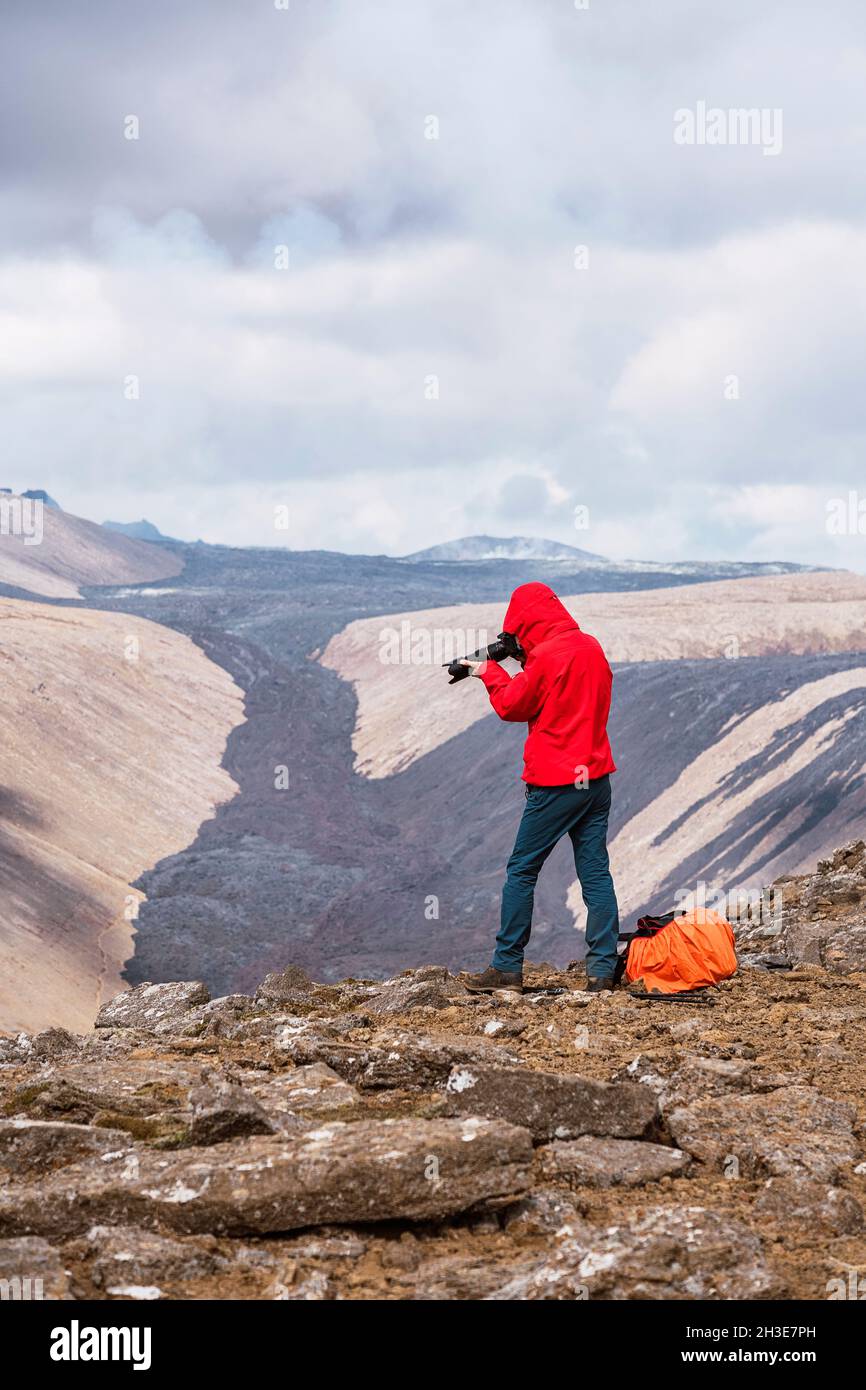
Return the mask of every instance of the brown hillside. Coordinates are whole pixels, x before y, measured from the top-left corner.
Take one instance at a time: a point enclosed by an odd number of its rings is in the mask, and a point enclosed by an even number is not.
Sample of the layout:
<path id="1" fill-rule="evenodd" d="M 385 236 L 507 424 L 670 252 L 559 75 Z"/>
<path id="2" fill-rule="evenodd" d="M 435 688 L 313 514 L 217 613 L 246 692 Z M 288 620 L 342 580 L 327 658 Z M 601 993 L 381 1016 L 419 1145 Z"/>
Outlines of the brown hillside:
<path id="1" fill-rule="evenodd" d="M 21 535 L 0 533 L 0 583 L 52 598 L 78 598 L 80 585 L 111 585 L 142 582 L 169 578 L 181 573 L 183 560 L 169 549 L 125 536 L 85 520 L 47 506 L 42 509 L 43 535 L 40 544 L 27 544 Z"/>
<path id="2" fill-rule="evenodd" d="M 118 992 L 122 963 L 130 953 L 135 900 L 129 886 L 146 867 L 187 845 L 217 804 L 233 796 L 235 785 L 220 764 L 228 732 L 242 719 L 242 694 L 229 677 L 184 636 L 147 621 L 126 616 L 0 599 L 0 886 L 0 1028 L 89 1027 L 103 997 Z"/>
<path id="3" fill-rule="evenodd" d="M 562 599 L 582 628 L 600 639 L 611 663 L 839 652 L 866 651 L 866 576 L 845 572 L 819 572 L 713 582 L 636 592 L 590 593 Z M 443 698 L 442 687 L 448 682 L 438 661 L 443 660 L 466 653 L 459 636 L 491 642 L 501 629 L 506 604 L 469 604 L 358 619 L 330 640 L 321 660 L 353 685 L 359 706 L 353 744 L 358 772 L 374 779 L 402 770 L 491 712 L 481 684 L 466 682 Z M 398 631 L 407 622 L 420 643 L 429 635 L 432 656 L 416 663 L 382 660 L 387 631 Z"/>

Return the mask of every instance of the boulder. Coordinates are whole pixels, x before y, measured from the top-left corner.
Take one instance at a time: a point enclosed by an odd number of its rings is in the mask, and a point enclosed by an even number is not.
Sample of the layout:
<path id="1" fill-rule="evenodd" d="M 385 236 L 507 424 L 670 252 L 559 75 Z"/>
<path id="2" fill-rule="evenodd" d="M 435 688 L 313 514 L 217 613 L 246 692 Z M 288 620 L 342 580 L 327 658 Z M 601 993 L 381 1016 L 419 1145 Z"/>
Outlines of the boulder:
<path id="1" fill-rule="evenodd" d="M 336 1038 L 343 1037 L 359 1029 L 365 1029 L 370 1027 L 372 1023 L 372 1016 L 361 1012 L 351 1011 L 328 1019 L 328 1031 Z M 321 1027 L 321 1021 L 317 1019 L 317 1026 Z"/>
<path id="2" fill-rule="evenodd" d="M 29 1059 L 41 1062 L 52 1061 L 62 1057 L 74 1056 L 80 1053 L 84 1044 L 84 1039 L 63 1028 L 50 1028 L 32 1037 Z"/>
<path id="3" fill-rule="evenodd" d="M 275 1129 L 297 1128 L 296 1120 L 307 1112 L 325 1114 L 356 1105 L 360 1100 L 359 1092 L 323 1062 L 295 1068 L 264 1080 L 249 1079 L 249 1088 L 263 1108 Z"/>
<path id="4" fill-rule="evenodd" d="M 403 1033 L 377 1038 L 380 1045 L 369 1050 L 356 1082 L 363 1090 L 392 1088 L 429 1089 L 445 1086 L 454 1065 L 482 1065 L 497 1064 L 504 1067 L 519 1065 L 519 1059 L 504 1048 L 486 1039 L 454 1035 L 446 1040 L 435 1039 Z"/>
<path id="5" fill-rule="evenodd" d="M 787 1235 L 801 1236 L 805 1244 L 814 1245 L 816 1235 L 820 1234 L 831 1237 L 860 1234 L 866 1224 L 861 1204 L 850 1192 L 805 1178 L 770 1178 L 752 1207 L 756 1215 L 771 1221 Z"/>
<path id="6" fill-rule="evenodd" d="M 207 1076 L 202 1085 L 192 1089 L 189 1096 L 191 1111 L 188 1134 L 190 1143 L 197 1145 L 208 1145 L 247 1135 L 271 1133 L 275 1127 L 256 1097 L 239 1085 L 213 1072 Z"/>
<path id="7" fill-rule="evenodd" d="M 95 1285 L 108 1291 L 121 1287 L 158 1285 L 209 1276 L 230 1265 L 215 1249 L 208 1249 L 206 1240 L 170 1238 L 135 1226 L 93 1226 L 82 1242 L 83 1256 L 89 1263 L 90 1277 Z"/>
<path id="8" fill-rule="evenodd" d="M 755 1062 L 747 1059 L 730 1059 L 690 1054 L 686 1054 L 669 1079 L 660 1098 L 661 1108 L 665 1111 L 675 1106 L 686 1104 L 710 1095 L 726 1095 L 750 1091 L 757 1067 Z"/>
<path id="9" fill-rule="evenodd" d="M 183 1059 L 167 1058 L 128 1058 L 101 1062 L 83 1062 L 64 1063 L 40 1074 L 35 1084 L 29 1080 L 17 1088 L 10 1104 L 19 1112 L 35 1118 L 60 1118 L 87 1124 L 99 1116 L 100 1123 L 110 1124 L 110 1116 L 145 1117 L 186 1107 L 190 1090 L 201 1082 L 201 1065 Z"/>
<path id="10" fill-rule="evenodd" d="M 0 1239 L 0 1300 L 26 1301 L 37 1300 L 72 1300 L 69 1277 L 61 1253 L 44 1239 L 37 1236 L 25 1236 L 12 1239 Z"/>
<path id="11" fill-rule="evenodd" d="M 183 1015 L 172 1027 L 171 1032 L 180 1037 L 198 1037 L 211 1038 L 230 1037 L 237 1026 L 256 1014 L 259 1007 L 252 996 L 236 994 L 214 999 L 193 1008 Z"/>
<path id="12" fill-rule="evenodd" d="M 848 974 L 866 971 L 866 924 L 847 924 L 828 936 L 823 951 L 823 963 L 829 971 L 840 974 Z"/>
<path id="13" fill-rule="evenodd" d="M 567 1225 L 573 1232 L 584 1227 L 580 1212 L 566 1194 L 553 1188 L 538 1187 L 518 1202 L 508 1207 L 503 1215 L 502 1224 L 511 1236 L 537 1237 L 560 1231 Z"/>
<path id="14" fill-rule="evenodd" d="M 372 1014 L 383 1016 L 407 1013 L 417 1008 L 426 1007 L 438 1010 L 448 1007 L 461 998 L 469 998 L 469 991 L 443 967 L 427 966 L 384 982 L 381 988 L 367 1000 L 365 1006 Z"/>
<path id="15" fill-rule="evenodd" d="M 860 839 L 842 847 L 829 859 L 819 862 L 814 873 L 797 877 L 787 876 L 778 881 L 780 911 L 775 912 L 772 924 L 767 926 L 760 921 L 743 923 L 737 933 L 741 963 L 770 964 L 774 954 L 781 962 L 801 967 L 821 967 L 837 976 L 866 970 L 866 926 L 863 919 L 866 906 L 866 844 Z"/>
<path id="16" fill-rule="evenodd" d="M 542 1301 L 583 1299 L 628 1300 L 708 1299 L 723 1300 L 769 1299 L 779 1295 L 779 1287 L 765 1264 L 760 1240 L 740 1221 L 700 1207 L 657 1207 L 620 1224 L 594 1231 L 590 1237 L 584 1230 L 557 1241 L 554 1250 L 519 1268 L 494 1292 L 487 1295 L 488 1300 Z"/>
<path id="17" fill-rule="evenodd" d="M 202 982 L 175 982 L 156 984 L 147 982 L 139 985 L 114 997 L 100 1008 L 95 1021 L 95 1028 L 133 1028 L 152 1033 L 163 1034 L 175 1031 L 190 1010 L 209 1001 L 210 993 Z"/>
<path id="18" fill-rule="evenodd" d="M 725 1097 L 710 1097 L 671 1111 L 666 1118 L 672 1137 L 680 1148 L 711 1167 L 743 1177 L 802 1176 L 833 1183 L 842 1166 L 853 1161 L 859 1149 L 851 1128 L 856 1114 L 850 1104 L 826 1098 L 812 1086 L 782 1087 L 771 1092 Z"/>
<path id="19" fill-rule="evenodd" d="M 98 1223 L 164 1227 L 178 1232 L 228 1234 L 282 1232 L 321 1224 L 444 1219 L 490 1198 L 520 1197 L 530 1184 L 531 1140 L 527 1131 L 501 1122 L 471 1119 L 334 1122 L 296 1138 L 255 1136 L 219 1145 L 210 1150 L 168 1153 L 146 1148 L 119 1158 L 73 1165 L 45 1179 L 38 1187 L 0 1190 L 0 1235 L 37 1234 L 73 1234 Z"/>
<path id="20" fill-rule="evenodd" d="M 801 1073 L 771 1072 L 752 1059 L 709 1057 L 694 1053 L 684 1053 L 678 1058 L 640 1054 L 618 1073 L 616 1079 L 623 1080 L 631 1079 L 648 1087 L 657 1097 L 661 1115 L 666 1116 L 672 1110 L 712 1097 L 768 1091 L 802 1083 L 805 1079 Z"/>
<path id="21" fill-rule="evenodd" d="M 79 1056 L 82 1061 L 90 1061 L 119 1060 L 128 1056 L 139 1048 L 152 1046 L 153 1036 L 141 1030 L 121 1028 L 103 1028 L 83 1038 Z"/>
<path id="22" fill-rule="evenodd" d="M 320 1025 L 315 1030 L 310 1021 L 303 1016 L 284 1012 L 270 1013 L 259 1003 L 253 1013 L 233 1020 L 225 1019 L 220 1034 L 228 1040 L 242 1042 L 260 1040 L 271 1044 L 278 1050 L 292 1056 L 290 1049 L 294 1039 L 306 1034 L 337 1038 L 328 1025 Z"/>
<path id="23" fill-rule="evenodd" d="M 129 1135 L 121 1131 L 57 1121 L 43 1121 L 20 1118 L 0 1119 L 0 1175 L 13 1178 L 30 1179 L 37 1174 L 46 1173 L 89 1157 L 129 1149 L 131 1142 Z"/>
<path id="24" fill-rule="evenodd" d="M 652 1142 L 585 1136 L 571 1141 L 557 1141 L 541 1148 L 537 1155 L 539 1171 L 546 1181 L 555 1181 L 565 1179 L 574 1184 L 598 1188 L 617 1186 L 636 1186 L 665 1177 L 681 1174 L 689 1165 L 689 1157 L 681 1151 Z"/>
<path id="25" fill-rule="evenodd" d="M 14 1036 L 0 1036 L 0 1065 L 17 1065 L 32 1060 L 33 1036 L 22 1031 Z"/>
<path id="26" fill-rule="evenodd" d="M 586 1079 L 578 1075 L 526 1071 L 486 1065 L 460 1064 L 452 1069 L 447 1084 L 447 1113 L 458 1115 L 476 1115 L 503 1120 L 528 1129 L 536 1141 L 571 1138 L 586 1134 L 638 1137 L 650 1131 L 657 1115 L 656 1099 L 648 1088 L 630 1083 L 608 1083 Z"/>
<path id="27" fill-rule="evenodd" d="M 256 1001 L 270 1005 L 281 1005 L 304 1001 L 314 988 L 313 982 L 301 967 L 294 965 L 288 965 L 281 971 L 267 975 L 256 991 Z"/>
<path id="28" fill-rule="evenodd" d="M 402 1032 L 378 1035 L 375 1045 L 354 1045 L 312 1032 L 300 1032 L 284 1039 L 280 1050 L 300 1065 L 323 1061 L 341 1076 L 364 1091 L 386 1089 L 430 1090 L 446 1084 L 453 1065 L 496 1063 L 505 1066 L 519 1063 L 519 1059 L 488 1039 L 455 1035 L 446 1041 Z"/>

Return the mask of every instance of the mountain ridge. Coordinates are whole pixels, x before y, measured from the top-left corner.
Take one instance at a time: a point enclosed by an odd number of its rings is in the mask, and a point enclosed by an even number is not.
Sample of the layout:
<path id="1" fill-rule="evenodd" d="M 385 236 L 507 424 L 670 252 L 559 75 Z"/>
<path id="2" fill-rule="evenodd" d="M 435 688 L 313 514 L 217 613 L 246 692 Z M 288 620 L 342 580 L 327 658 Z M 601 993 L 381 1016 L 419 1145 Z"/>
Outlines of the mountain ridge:
<path id="1" fill-rule="evenodd" d="M 120 534 L 47 503 L 37 512 L 32 510 L 42 498 L 26 499 L 23 494 L 4 494 L 0 500 L 7 507 L 3 517 L 9 519 L 0 531 L 0 585 L 7 590 L 54 599 L 79 599 L 81 586 L 141 582 L 174 577 L 182 571 L 184 560 L 178 551 Z M 17 516 L 12 508 L 23 499 L 31 505 Z"/>
<path id="2" fill-rule="evenodd" d="M 119 522 L 108 520 L 104 521 L 100 524 L 106 529 L 132 538 L 157 544 L 161 543 L 180 544 L 184 543 L 162 533 L 156 525 L 145 518 L 132 522 Z"/>
<path id="3" fill-rule="evenodd" d="M 596 570 L 615 575 L 655 575 L 664 574 L 690 576 L 700 579 L 746 577 L 761 575 L 824 571 L 826 567 L 786 561 L 698 560 L 617 560 L 563 543 L 539 537 L 500 537 L 477 535 L 439 544 L 399 557 L 400 562 L 417 565 L 450 566 L 486 565 L 493 567 L 504 562 L 528 563 L 550 567 L 549 576 L 553 581 L 561 576 L 560 568 L 570 563 L 579 569 Z"/>
<path id="4" fill-rule="evenodd" d="M 434 545 L 401 557 L 406 562 L 439 562 L 462 563 L 468 561 L 503 560 L 597 561 L 608 564 L 606 558 L 589 551 L 541 537 L 514 536 L 510 537 L 496 537 L 485 535 L 474 535 Z"/>

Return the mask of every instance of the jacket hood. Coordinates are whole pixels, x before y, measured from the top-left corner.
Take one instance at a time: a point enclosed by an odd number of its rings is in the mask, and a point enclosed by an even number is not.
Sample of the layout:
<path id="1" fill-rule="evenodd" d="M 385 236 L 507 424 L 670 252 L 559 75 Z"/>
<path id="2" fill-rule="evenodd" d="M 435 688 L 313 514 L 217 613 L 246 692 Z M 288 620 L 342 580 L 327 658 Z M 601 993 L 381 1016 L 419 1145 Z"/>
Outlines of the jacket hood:
<path id="1" fill-rule="evenodd" d="M 520 586 L 512 593 L 504 623 L 504 631 L 513 634 L 528 654 L 542 642 L 567 631 L 580 631 L 579 626 L 550 587 L 542 583 L 532 582 Z"/>

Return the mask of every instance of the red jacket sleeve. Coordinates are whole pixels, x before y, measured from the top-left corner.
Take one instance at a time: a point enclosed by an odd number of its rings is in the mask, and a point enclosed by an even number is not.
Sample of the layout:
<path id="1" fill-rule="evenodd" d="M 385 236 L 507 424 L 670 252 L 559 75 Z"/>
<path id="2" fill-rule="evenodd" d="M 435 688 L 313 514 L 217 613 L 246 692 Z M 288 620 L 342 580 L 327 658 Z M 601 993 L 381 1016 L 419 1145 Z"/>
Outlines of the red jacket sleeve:
<path id="1" fill-rule="evenodd" d="M 488 660 L 482 665 L 479 675 L 487 689 L 492 707 L 501 719 L 512 722 L 528 722 L 540 711 L 545 695 L 543 669 L 540 663 L 533 663 L 527 671 L 523 671 L 511 677 L 495 662 Z"/>

